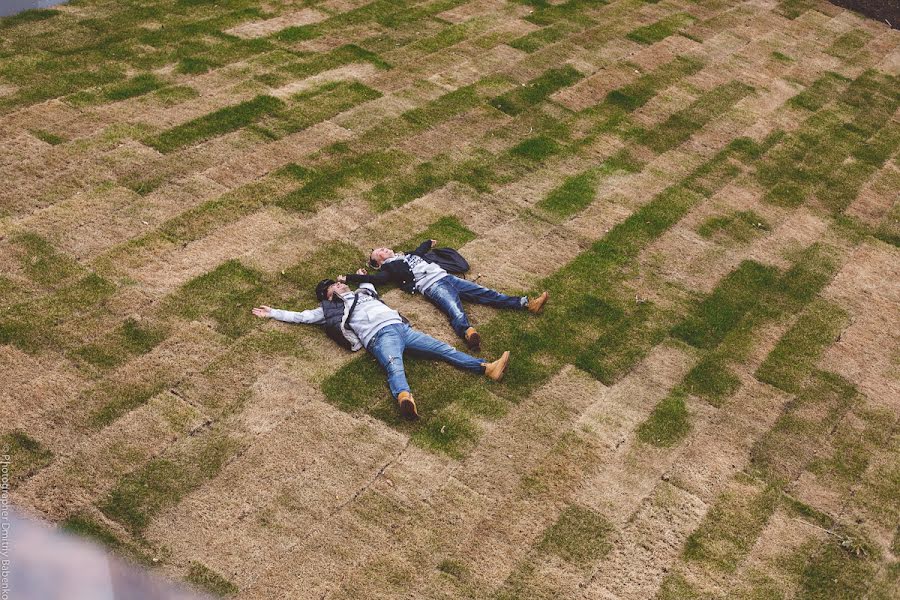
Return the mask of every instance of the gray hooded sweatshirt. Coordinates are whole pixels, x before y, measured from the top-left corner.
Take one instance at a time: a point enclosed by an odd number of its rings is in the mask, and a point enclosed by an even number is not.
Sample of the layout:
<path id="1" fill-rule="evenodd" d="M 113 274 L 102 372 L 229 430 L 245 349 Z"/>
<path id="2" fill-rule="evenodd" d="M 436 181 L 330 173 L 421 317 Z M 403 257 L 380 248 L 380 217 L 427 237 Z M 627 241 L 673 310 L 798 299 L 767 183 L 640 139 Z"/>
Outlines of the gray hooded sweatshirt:
<path id="1" fill-rule="evenodd" d="M 360 285 L 356 292 L 348 292 L 341 295 L 345 307 L 342 325 L 348 325 L 350 330 L 344 329 L 345 335 L 351 343 L 351 349 L 355 351 L 367 346 L 377 332 L 386 326 L 403 322 L 399 313 L 378 300 L 378 294 L 373 285 L 365 283 Z M 313 324 L 324 324 L 324 314 L 321 307 L 298 312 L 272 308 L 271 317 L 277 320 L 290 323 Z M 350 321 L 346 321 L 354 299 L 358 294 L 359 300 Z"/>

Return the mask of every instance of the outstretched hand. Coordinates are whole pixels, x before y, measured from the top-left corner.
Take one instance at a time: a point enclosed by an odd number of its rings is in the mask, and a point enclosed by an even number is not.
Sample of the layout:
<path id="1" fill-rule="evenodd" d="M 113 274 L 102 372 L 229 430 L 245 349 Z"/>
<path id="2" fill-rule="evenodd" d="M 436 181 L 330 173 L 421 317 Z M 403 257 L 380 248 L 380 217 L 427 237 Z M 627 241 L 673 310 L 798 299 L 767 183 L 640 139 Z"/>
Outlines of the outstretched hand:
<path id="1" fill-rule="evenodd" d="M 433 248 L 437 245 L 437 241 L 436 239 L 432 239 L 430 240 L 431 244 L 431 248 Z"/>
<path id="2" fill-rule="evenodd" d="M 272 308 L 268 306 L 262 305 L 263 306 L 256 307 L 252 309 L 252 313 L 256 316 L 262 318 L 267 318 L 272 316 L 271 314 Z"/>
<path id="3" fill-rule="evenodd" d="M 346 283 L 346 276 L 344 275 L 339 275 L 338 277 L 337 275 L 336 281 L 340 283 Z"/>
<path id="4" fill-rule="evenodd" d="M 361 268 L 356 271 L 357 276 L 358 275 L 365 275 L 367 274 L 367 270 L 365 268 Z"/>

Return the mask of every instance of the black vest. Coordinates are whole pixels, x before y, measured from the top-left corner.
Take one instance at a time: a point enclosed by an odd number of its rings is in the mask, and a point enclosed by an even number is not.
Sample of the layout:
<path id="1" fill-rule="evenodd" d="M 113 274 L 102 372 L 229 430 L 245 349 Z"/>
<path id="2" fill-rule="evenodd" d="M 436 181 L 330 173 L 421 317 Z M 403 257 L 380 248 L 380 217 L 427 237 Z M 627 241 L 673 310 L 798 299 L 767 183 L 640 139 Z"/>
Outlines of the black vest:
<path id="1" fill-rule="evenodd" d="M 343 332 L 342 323 L 345 306 L 343 300 L 329 300 L 325 299 L 320 304 L 322 309 L 325 322 L 324 327 L 327 335 L 338 344 L 346 349 L 350 350 L 352 346 L 351 342 L 346 338 Z"/>

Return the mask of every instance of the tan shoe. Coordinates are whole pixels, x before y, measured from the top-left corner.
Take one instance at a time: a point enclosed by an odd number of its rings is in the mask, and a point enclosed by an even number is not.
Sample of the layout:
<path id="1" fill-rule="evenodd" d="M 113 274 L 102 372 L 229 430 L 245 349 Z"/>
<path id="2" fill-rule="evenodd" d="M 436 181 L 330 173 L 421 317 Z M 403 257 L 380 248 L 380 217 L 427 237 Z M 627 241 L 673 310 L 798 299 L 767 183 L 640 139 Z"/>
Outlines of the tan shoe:
<path id="1" fill-rule="evenodd" d="M 469 327 L 465 332 L 465 341 L 469 349 L 478 352 L 480 348 L 481 339 L 479 334 L 474 327 Z"/>
<path id="2" fill-rule="evenodd" d="M 505 351 L 498 360 L 489 363 L 485 363 L 485 375 L 495 381 L 501 381 L 509 362 L 510 355 L 510 351 Z"/>
<path id="3" fill-rule="evenodd" d="M 547 301 L 549 297 L 549 293 L 545 290 L 543 293 L 533 300 L 529 300 L 527 307 L 528 311 L 534 314 L 539 313 Z"/>
<path id="4" fill-rule="evenodd" d="M 414 420 L 419 418 L 415 402 L 410 392 L 404 391 L 398 395 L 397 399 L 400 413 L 405 419 Z"/>

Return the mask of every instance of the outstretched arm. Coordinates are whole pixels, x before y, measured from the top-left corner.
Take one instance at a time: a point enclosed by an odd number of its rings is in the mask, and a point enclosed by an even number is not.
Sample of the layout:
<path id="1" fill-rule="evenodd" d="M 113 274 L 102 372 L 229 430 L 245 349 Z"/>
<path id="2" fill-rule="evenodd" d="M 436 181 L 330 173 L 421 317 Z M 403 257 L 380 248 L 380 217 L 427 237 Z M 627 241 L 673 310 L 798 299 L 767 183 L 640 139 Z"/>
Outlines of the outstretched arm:
<path id="1" fill-rule="evenodd" d="M 324 314 L 321 307 L 316 308 L 299 312 L 276 309 L 263 305 L 252 309 L 252 313 L 256 316 L 262 318 L 272 318 L 281 321 L 290 323 L 313 324 L 324 324 Z"/>
<path id="2" fill-rule="evenodd" d="M 416 255 L 421 256 L 428 252 L 436 245 L 437 241 L 433 239 L 431 239 L 423 242 L 413 251 L 410 253 Z"/>
<path id="3" fill-rule="evenodd" d="M 385 271 L 381 271 L 371 275 L 365 273 L 364 269 L 360 269 L 361 273 L 359 271 L 355 274 L 348 274 L 344 276 L 344 281 L 357 285 L 365 283 L 376 285 L 384 285 L 390 283 L 391 279 L 390 273 Z"/>

